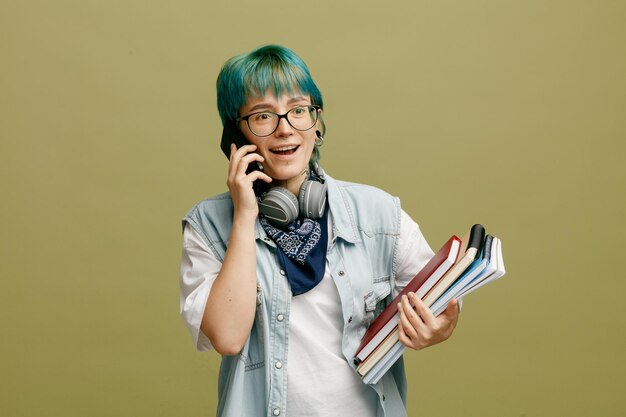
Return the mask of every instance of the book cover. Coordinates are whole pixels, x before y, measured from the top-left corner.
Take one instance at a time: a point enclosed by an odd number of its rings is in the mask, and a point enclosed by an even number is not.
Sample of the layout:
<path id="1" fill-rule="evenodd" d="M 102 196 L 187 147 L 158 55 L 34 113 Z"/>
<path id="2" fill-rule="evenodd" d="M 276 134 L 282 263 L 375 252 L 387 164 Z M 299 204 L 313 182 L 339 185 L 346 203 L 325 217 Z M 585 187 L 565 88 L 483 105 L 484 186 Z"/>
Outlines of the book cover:
<path id="1" fill-rule="evenodd" d="M 456 297 L 459 301 L 466 294 L 474 287 L 479 284 L 483 281 L 490 278 L 497 270 L 498 263 L 497 260 L 497 247 L 499 239 L 494 236 L 490 250 L 489 262 L 487 266 L 483 272 L 470 283 L 463 288 L 457 295 Z"/>
<path id="2" fill-rule="evenodd" d="M 372 353 L 367 359 L 360 363 L 356 370 L 359 375 L 363 376 L 371 370 L 396 343 L 397 337 L 395 341 L 392 335 L 395 333 L 391 333 L 376 347 Z M 397 326 L 396 330 L 395 334 L 397 334 Z"/>
<path id="3" fill-rule="evenodd" d="M 504 265 L 500 239 L 494 237 L 492 241 L 491 252 L 489 267 L 485 269 L 484 273 L 478 276 L 469 286 L 462 290 L 456 299 L 459 299 L 481 287 L 499 278 L 506 273 Z M 362 376 L 364 383 L 369 384 L 373 384 L 379 381 L 380 379 L 400 357 L 406 348 L 396 338 L 396 342 L 385 354 L 380 356 L 380 358 L 376 363 L 369 366 L 369 371 Z M 392 335 L 388 337 L 391 339 Z"/>
<path id="4" fill-rule="evenodd" d="M 484 227 L 479 224 L 475 224 L 470 231 L 467 238 L 463 238 L 464 246 L 466 241 L 467 248 L 465 252 L 455 264 L 439 281 L 428 293 L 423 302 L 430 308 L 432 305 L 456 280 L 472 263 L 480 252 L 484 243 L 485 231 Z M 397 324 L 392 331 L 379 346 L 375 347 L 374 352 L 359 364 L 357 371 L 361 376 L 365 374 L 376 365 L 378 361 L 385 357 L 388 353 L 397 343 L 403 347 L 399 341 Z M 400 348 L 400 352 L 394 361 L 390 361 L 389 367 L 395 362 L 404 349 Z"/>
<path id="5" fill-rule="evenodd" d="M 447 306 L 448 302 L 454 298 L 460 293 L 483 273 L 489 264 L 489 260 L 491 257 L 491 252 L 493 237 L 489 235 L 486 235 L 480 257 L 474 261 L 452 285 L 436 300 L 430 308 L 435 316 L 443 312 Z"/>
<path id="6" fill-rule="evenodd" d="M 397 303 L 400 302 L 402 296 L 410 292 L 414 292 L 419 295 L 420 292 L 426 293 L 452 266 L 456 261 L 460 252 L 462 242 L 458 237 L 452 236 L 439 250 L 417 274 L 372 323 L 365 334 L 355 356 L 355 364 L 358 364 L 370 355 L 375 348 L 385 339 L 397 324 L 399 317 L 397 310 Z"/>
<path id="7" fill-rule="evenodd" d="M 484 242 L 485 230 L 483 226 L 479 224 L 475 224 L 471 229 L 466 252 L 457 262 L 428 293 L 423 299 L 426 306 L 431 307 L 436 300 L 445 292 L 474 261 L 482 248 Z"/>
<path id="8" fill-rule="evenodd" d="M 376 383 L 386 372 L 399 358 L 402 354 L 405 348 L 406 347 L 399 342 L 397 342 L 376 364 L 372 369 L 363 376 L 362 379 L 365 384 L 369 384 Z"/>
<path id="9" fill-rule="evenodd" d="M 461 298 L 483 286 L 503 276 L 506 272 L 503 259 L 501 244 L 501 240 L 498 238 L 494 238 L 495 249 L 492 244 L 492 264 L 495 258 L 495 265 L 496 269 L 493 273 L 488 276 L 486 276 L 481 280 L 476 280 L 479 282 L 473 282 L 471 287 L 464 290 L 458 297 Z"/>

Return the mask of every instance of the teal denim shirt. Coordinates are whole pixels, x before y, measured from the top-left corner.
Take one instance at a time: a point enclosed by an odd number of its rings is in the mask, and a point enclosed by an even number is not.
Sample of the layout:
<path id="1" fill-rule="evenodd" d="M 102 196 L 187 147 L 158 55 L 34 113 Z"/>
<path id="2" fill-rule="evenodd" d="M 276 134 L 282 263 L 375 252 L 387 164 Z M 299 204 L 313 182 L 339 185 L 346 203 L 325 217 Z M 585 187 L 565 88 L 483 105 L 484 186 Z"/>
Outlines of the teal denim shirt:
<path id="1" fill-rule="evenodd" d="M 331 275 L 339 292 L 344 322 L 342 348 L 346 361 L 354 368 L 353 357 L 367 328 L 390 300 L 395 283 L 396 251 L 400 225 L 400 205 L 398 199 L 374 187 L 338 181 L 326 175 L 328 186 L 328 201 L 333 221 L 331 241 L 327 255 Z M 287 357 L 290 301 L 292 296 L 289 285 L 280 268 L 276 253 L 276 246 L 257 221 L 256 227 L 257 299 L 256 316 L 250 335 L 239 355 L 222 357 L 218 383 L 219 402 L 217 415 L 227 417 L 252 417 L 289 415 L 286 409 L 287 375 Z M 183 224 L 187 223 L 199 233 L 219 260 L 223 261 L 231 231 L 233 206 L 230 196 L 226 193 L 200 202 L 184 217 Z M 379 401 L 377 416 L 397 417 L 406 415 L 406 379 L 401 358 L 379 382 L 370 386 L 378 393 Z"/>

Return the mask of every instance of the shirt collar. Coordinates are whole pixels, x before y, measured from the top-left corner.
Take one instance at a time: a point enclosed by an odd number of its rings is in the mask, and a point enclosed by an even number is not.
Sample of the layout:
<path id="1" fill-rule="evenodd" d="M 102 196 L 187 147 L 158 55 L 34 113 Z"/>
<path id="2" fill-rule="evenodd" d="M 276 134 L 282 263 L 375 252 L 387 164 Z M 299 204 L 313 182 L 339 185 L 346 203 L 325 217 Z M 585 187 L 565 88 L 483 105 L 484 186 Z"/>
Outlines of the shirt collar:
<path id="1" fill-rule="evenodd" d="M 338 237 L 343 239 L 351 243 L 357 243 L 361 241 L 356 223 L 354 219 L 353 210 L 349 204 L 345 190 L 340 187 L 338 181 L 325 174 L 325 178 L 328 185 L 328 200 L 332 215 L 333 221 L 333 238 Z"/>

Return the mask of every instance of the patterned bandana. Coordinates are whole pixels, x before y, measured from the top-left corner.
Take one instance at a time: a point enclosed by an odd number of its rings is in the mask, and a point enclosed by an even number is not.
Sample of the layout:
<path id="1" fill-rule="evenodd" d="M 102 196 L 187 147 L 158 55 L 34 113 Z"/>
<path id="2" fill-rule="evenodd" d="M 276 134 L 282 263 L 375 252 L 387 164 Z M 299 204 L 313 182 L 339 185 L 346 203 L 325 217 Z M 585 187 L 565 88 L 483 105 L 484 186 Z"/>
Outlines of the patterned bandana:
<path id="1" fill-rule="evenodd" d="M 312 289 L 322 280 L 325 270 L 326 256 L 328 237 L 327 223 L 328 215 L 328 207 L 326 207 L 323 216 L 317 221 L 307 218 L 294 220 L 284 231 L 271 225 L 265 217 L 260 216 L 259 221 L 266 232 L 279 247 L 278 255 L 280 264 L 285 272 L 294 296 L 304 293 Z"/>

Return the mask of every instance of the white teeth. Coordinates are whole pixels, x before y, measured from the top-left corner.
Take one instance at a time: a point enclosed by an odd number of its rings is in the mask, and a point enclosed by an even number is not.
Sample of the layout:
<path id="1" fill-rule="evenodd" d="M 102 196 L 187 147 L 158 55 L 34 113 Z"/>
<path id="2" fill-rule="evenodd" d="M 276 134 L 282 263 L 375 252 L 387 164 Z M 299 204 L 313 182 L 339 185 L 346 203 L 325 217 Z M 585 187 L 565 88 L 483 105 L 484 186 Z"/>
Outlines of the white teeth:
<path id="1" fill-rule="evenodd" d="M 297 145 L 293 146 L 287 146 L 275 148 L 272 149 L 272 151 L 277 152 L 287 151 L 292 150 L 298 147 L 297 146 Z"/>

